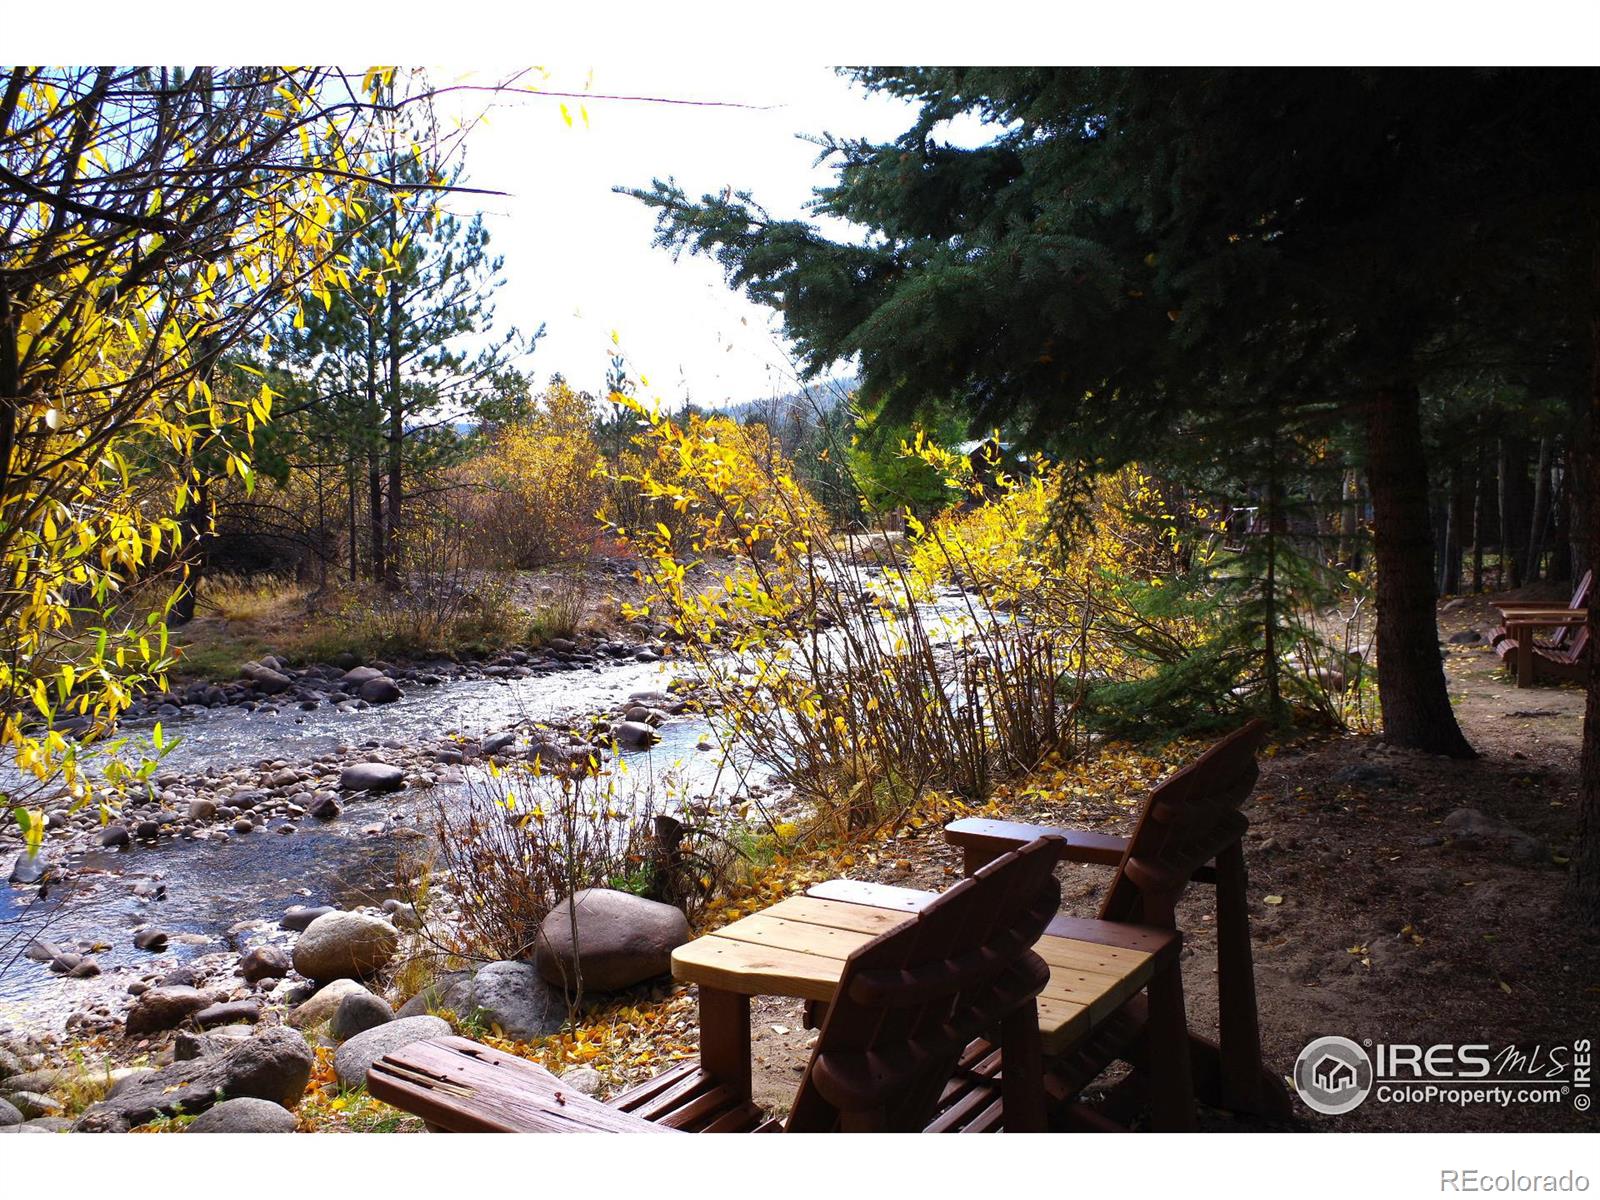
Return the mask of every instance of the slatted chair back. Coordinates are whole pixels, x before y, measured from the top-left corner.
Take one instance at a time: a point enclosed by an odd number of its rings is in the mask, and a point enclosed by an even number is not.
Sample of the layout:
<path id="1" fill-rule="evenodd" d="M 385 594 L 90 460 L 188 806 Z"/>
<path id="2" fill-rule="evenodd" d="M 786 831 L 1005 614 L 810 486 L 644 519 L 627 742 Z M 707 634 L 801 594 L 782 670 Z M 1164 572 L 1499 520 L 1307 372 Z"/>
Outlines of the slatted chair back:
<path id="1" fill-rule="evenodd" d="M 1590 624 L 1586 623 L 1568 627 L 1562 631 L 1570 634 L 1570 641 L 1562 649 L 1560 653 L 1563 660 L 1574 665 L 1581 663 L 1590 642 Z"/>
<path id="2" fill-rule="evenodd" d="M 1242 837 L 1249 823 L 1239 810 L 1259 777 L 1255 754 L 1269 727 L 1265 721 L 1256 719 L 1218 743 L 1152 791 L 1120 861 L 1117 874 L 1099 912 L 1102 920 L 1175 927 L 1173 907 L 1194 873 Z"/>
<path id="3" fill-rule="evenodd" d="M 1052 874 L 1063 849 L 1058 838 L 1040 838 L 995 860 L 930 903 L 911 921 L 872 940 L 850 955 L 786 1126 L 787 1131 L 920 1131 L 929 1123 L 962 1052 L 973 1038 L 1000 1028 L 1035 1046 L 1006 1047 L 1007 1128 L 1013 1127 L 1011 1101 L 1031 1086 L 1037 1094 L 1042 1125 L 1042 1085 L 1038 1078 L 1036 997 L 1050 979 L 1047 964 L 1031 950 L 1060 906 L 1060 887 Z"/>
<path id="4" fill-rule="evenodd" d="M 1581 653 L 1580 641 L 1586 643 L 1587 639 L 1586 626 L 1560 626 L 1550 639 L 1550 645 L 1557 650 L 1573 649 L 1577 653 Z M 1593 585 L 1593 573 L 1592 569 L 1585 572 L 1578 582 L 1568 606 L 1572 611 L 1588 607 Z"/>

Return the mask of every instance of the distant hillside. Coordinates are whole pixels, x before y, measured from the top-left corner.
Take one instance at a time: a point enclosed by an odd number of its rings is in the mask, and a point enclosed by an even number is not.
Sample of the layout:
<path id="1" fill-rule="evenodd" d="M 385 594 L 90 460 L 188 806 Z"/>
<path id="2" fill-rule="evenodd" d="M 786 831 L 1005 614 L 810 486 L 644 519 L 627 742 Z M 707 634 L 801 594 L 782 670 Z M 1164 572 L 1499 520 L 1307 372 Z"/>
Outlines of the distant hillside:
<path id="1" fill-rule="evenodd" d="M 741 422 L 754 418 L 760 418 L 774 413 L 785 414 L 797 407 L 805 414 L 824 413 L 831 411 L 860 385 L 858 377 L 850 376 L 823 381 L 804 390 L 765 398 L 753 399 L 729 405 L 720 412 Z"/>

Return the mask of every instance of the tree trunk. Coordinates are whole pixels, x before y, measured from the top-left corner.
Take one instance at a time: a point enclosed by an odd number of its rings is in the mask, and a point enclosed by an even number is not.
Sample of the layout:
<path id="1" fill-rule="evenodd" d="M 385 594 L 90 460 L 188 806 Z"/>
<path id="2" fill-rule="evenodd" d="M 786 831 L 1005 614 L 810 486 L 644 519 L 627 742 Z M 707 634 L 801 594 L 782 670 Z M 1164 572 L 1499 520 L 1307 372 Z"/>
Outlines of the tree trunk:
<path id="1" fill-rule="evenodd" d="M 1472 590 L 1474 594 L 1481 594 L 1483 587 L 1483 546 L 1485 538 L 1485 507 L 1484 498 L 1482 449 L 1480 444 L 1474 451 L 1474 483 L 1472 517 Z"/>
<path id="2" fill-rule="evenodd" d="M 1462 591 L 1462 565 L 1466 533 L 1469 522 L 1469 500 L 1466 485 L 1464 469 L 1459 459 L 1452 467 L 1450 475 L 1451 489 L 1444 548 L 1444 559 L 1440 593 L 1450 595 Z"/>
<path id="3" fill-rule="evenodd" d="M 1585 718 L 1583 727 L 1579 795 L 1580 804 L 1578 846 L 1570 867 L 1569 890 L 1572 906 L 1580 919 L 1591 925 L 1600 925 L 1600 605 L 1590 603 L 1588 622 L 1590 645 Z M 1600 251 L 1595 254 L 1591 316 L 1591 384 L 1583 452 L 1573 456 L 1585 483 L 1592 484 L 1600 470 Z M 1589 565 L 1600 563 L 1600 501 L 1592 486 L 1585 486 L 1576 496 L 1588 537 L 1587 556 Z"/>
<path id="4" fill-rule="evenodd" d="M 1417 388 L 1408 383 L 1379 389 L 1369 403 L 1367 414 L 1368 479 L 1374 518 L 1374 548 L 1377 576 L 1377 672 L 1385 738 L 1392 744 L 1462 758 L 1476 757 L 1460 730 L 1450 704 L 1438 638 L 1427 481 Z"/>
<path id="5" fill-rule="evenodd" d="M 1544 546 L 1545 527 L 1549 517 L 1550 480 L 1552 447 L 1551 438 L 1545 437 L 1540 440 L 1539 454 L 1534 483 L 1534 495 L 1527 544 L 1522 560 L 1527 581 L 1532 582 L 1541 577 L 1541 563 Z"/>
<path id="6" fill-rule="evenodd" d="M 388 503 L 386 529 L 389 582 L 397 584 L 400 568 L 400 549 L 399 544 L 402 515 L 402 471 L 404 436 L 404 405 L 401 383 L 401 325 L 403 318 L 400 287 L 397 280 L 389 290 L 386 326 L 386 353 L 389 424 L 387 440 L 388 458 Z"/>
<path id="7" fill-rule="evenodd" d="M 367 320 L 366 387 L 366 419 L 368 494 L 368 517 L 371 579 L 381 582 L 386 576 L 385 553 L 386 542 L 383 509 L 383 474 L 379 451 L 378 432 L 381 427 L 381 414 L 377 391 L 377 355 L 376 332 L 370 313 Z"/>

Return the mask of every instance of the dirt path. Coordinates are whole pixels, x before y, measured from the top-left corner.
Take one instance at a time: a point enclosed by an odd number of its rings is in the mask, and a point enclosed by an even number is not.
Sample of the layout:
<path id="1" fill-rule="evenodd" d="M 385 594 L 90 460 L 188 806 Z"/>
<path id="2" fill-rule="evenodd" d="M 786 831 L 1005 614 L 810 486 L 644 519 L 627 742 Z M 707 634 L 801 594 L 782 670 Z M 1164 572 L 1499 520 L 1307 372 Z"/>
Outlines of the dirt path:
<path id="1" fill-rule="evenodd" d="M 1341 737 L 1280 747 L 1266 760 L 1249 812 L 1250 905 L 1265 1055 L 1269 1068 L 1286 1073 L 1307 1041 L 1329 1033 L 1386 1043 L 1482 1043 L 1530 1048 L 1594 1037 L 1600 1014 L 1600 944 L 1565 920 L 1561 895 L 1576 829 L 1576 784 L 1583 695 L 1573 684 L 1518 690 L 1499 674 L 1497 657 L 1485 646 L 1449 646 L 1446 666 L 1461 723 L 1481 759 L 1460 763 L 1388 748 L 1375 737 Z M 1595 1116 L 1565 1103 L 1503 1108 L 1387 1103 L 1371 1099 L 1347 1116 L 1330 1118 L 1297 1108 L 1305 1128 L 1347 1130 L 1540 1131 L 1600 1128 Z M 816 1034 L 803 1028 L 799 1003 L 762 999 L 753 1016 L 757 1100 L 778 1112 L 786 1110 Z M 1215 1030 L 1216 1008 L 1211 896 L 1196 887 L 1183 905 L 1185 985 L 1192 1027 Z M 936 835 L 915 834 L 886 847 L 854 874 L 912 886 L 944 888 L 958 875 L 958 861 Z M 1014 803 L 1017 818 L 1127 833 L 1143 789 L 1113 785 L 1102 794 Z M 1071 867 L 1064 870 L 1064 909 L 1076 915 L 1093 916 L 1107 877 L 1099 868 Z M 1495 619 L 1485 603 L 1475 602 L 1441 614 L 1442 637 L 1473 628 L 1487 635 Z M 1446 826 L 1446 818 L 1467 807 L 1509 827 L 1477 839 Z M 1205 1113 L 1203 1127 L 1220 1130 L 1250 1127 L 1223 1113 Z"/>

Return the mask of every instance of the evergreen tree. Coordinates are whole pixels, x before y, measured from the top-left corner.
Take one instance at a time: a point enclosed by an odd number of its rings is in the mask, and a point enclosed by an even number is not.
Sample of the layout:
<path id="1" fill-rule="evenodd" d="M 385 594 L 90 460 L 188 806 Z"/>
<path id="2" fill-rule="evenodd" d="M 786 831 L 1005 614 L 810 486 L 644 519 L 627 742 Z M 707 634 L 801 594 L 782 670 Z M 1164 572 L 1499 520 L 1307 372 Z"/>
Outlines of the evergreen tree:
<path id="1" fill-rule="evenodd" d="M 1470 756 L 1450 707 L 1437 643 L 1431 521 L 1422 422 L 1423 391 L 1454 382 L 1460 359 L 1444 353 L 1464 331 L 1512 324 L 1512 302 L 1528 292 L 1527 262 L 1544 247 L 1584 261 L 1593 242 L 1594 158 L 1581 149 L 1594 138 L 1600 92 L 1593 72 L 1164 70 L 892 68 L 851 72 L 867 88 L 917 102 L 914 126 L 891 144 L 821 139 L 839 174 L 813 207 L 870 231 L 859 243 L 831 242 L 805 221 L 774 221 L 744 192 L 691 200 L 670 180 L 631 193 L 657 207 L 659 243 L 716 255 L 734 284 L 779 310 L 808 370 L 858 354 L 868 398 L 902 414 L 951 395 L 963 401 L 977 429 L 1002 424 L 1024 440 L 1093 461 L 1222 459 L 1271 423 L 1287 433 L 1356 427 L 1373 506 L 1378 582 L 1378 659 L 1385 732 L 1393 743 Z M 1548 276 L 1547 342 L 1572 338 L 1570 271 Z M 942 123 L 963 113 L 979 115 L 996 133 L 976 148 L 941 141 Z"/>

